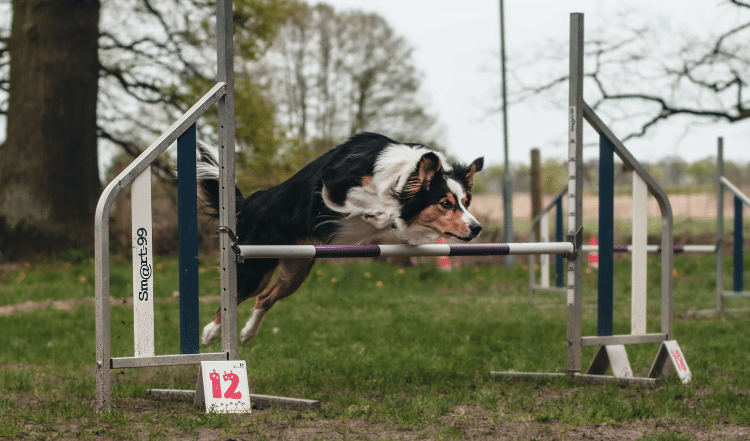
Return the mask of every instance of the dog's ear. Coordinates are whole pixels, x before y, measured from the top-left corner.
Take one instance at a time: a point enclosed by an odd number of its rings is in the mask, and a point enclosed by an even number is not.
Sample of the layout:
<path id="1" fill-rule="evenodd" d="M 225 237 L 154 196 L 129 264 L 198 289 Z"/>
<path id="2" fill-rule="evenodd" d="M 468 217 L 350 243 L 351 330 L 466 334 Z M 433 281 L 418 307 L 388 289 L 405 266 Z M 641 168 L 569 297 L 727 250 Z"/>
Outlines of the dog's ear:
<path id="1" fill-rule="evenodd" d="M 409 177 L 401 190 L 397 195 L 399 199 L 408 199 L 415 196 L 421 189 L 429 190 L 432 181 L 436 174 L 442 170 L 442 164 L 440 158 L 434 153 L 430 152 L 423 155 L 417 164 L 415 169 Z"/>
<path id="2" fill-rule="evenodd" d="M 466 186 L 470 191 L 473 186 L 473 178 L 476 172 L 482 171 L 483 165 L 483 157 L 481 157 L 476 159 L 469 167 L 468 165 L 466 174 L 464 178 L 464 182 Z"/>
<path id="3" fill-rule="evenodd" d="M 422 187 L 428 190 L 431 183 L 436 173 L 440 171 L 442 167 L 441 161 L 435 153 L 430 152 L 423 155 L 418 164 L 416 170 Z"/>
<path id="4" fill-rule="evenodd" d="M 472 175 L 477 172 L 481 171 L 483 167 L 483 157 L 480 157 L 475 160 L 470 166 L 470 172 Z"/>

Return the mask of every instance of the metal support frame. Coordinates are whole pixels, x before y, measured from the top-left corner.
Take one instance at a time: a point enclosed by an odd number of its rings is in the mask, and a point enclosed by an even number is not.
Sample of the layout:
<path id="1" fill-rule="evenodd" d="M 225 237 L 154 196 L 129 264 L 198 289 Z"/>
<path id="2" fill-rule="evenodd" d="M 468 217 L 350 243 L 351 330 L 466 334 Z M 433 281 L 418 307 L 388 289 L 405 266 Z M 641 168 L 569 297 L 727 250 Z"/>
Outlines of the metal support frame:
<path id="1" fill-rule="evenodd" d="M 724 147 L 723 138 L 719 136 L 717 148 L 717 178 L 716 182 L 717 194 L 716 258 L 716 312 L 732 311 L 724 307 L 724 298 L 750 298 L 750 291 L 743 291 L 743 270 L 744 258 L 743 247 L 744 243 L 743 234 L 743 205 L 750 205 L 750 198 L 743 193 L 724 176 Z M 724 242 L 723 238 L 724 228 L 724 194 L 726 190 L 732 192 L 734 205 L 733 234 L 733 265 L 732 290 L 727 292 L 724 288 Z"/>
<path id="2" fill-rule="evenodd" d="M 665 192 L 583 100 L 583 63 L 584 51 L 583 14 L 573 13 L 570 17 L 570 58 L 568 136 L 569 151 L 568 160 L 568 216 L 567 233 L 569 238 L 577 243 L 576 253 L 568 259 L 567 314 L 567 341 L 566 364 L 567 377 L 596 382 L 612 380 L 653 384 L 665 366 L 665 357 L 671 359 L 683 382 L 690 382 L 690 372 L 673 335 L 673 221 L 671 205 Z M 603 275 L 605 282 L 602 288 L 602 264 L 600 259 L 600 290 L 606 299 L 600 298 L 600 312 L 597 336 L 582 336 L 582 248 L 581 244 L 582 228 L 582 123 L 584 119 L 599 133 L 603 167 L 608 165 L 611 170 L 613 154 L 617 154 L 624 164 L 636 173 L 659 204 L 662 218 L 661 262 L 661 332 L 629 335 L 612 335 L 611 271 Z M 634 378 L 628 362 L 624 344 L 662 343 L 648 378 Z M 581 373 L 582 348 L 586 346 L 599 346 L 600 350 L 585 375 Z M 561 376 L 556 374 L 492 372 L 500 376 Z M 615 246 L 609 241 L 603 240 L 599 246 L 611 256 Z M 612 206 L 608 206 L 600 216 L 600 223 L 611 217 Z M 613 173 L 600 174 L 600 181 L 612 181 Z M 602 376 L 608 366 L 612 366 L 614 376 Z M 605 188 L 605 192 L 611 193 L 611 189 Z M 533 267 L 529 271 L 533 279 Z"/>
<path id="3" fill-rule="evenodd" d="M 237 344 L 236 279 L 236 262 L 231 252 L 221 253 L 222 353 L 191 353 L 172 355 L 112 358 L 110 348 L 110 332 L 109 219 L 112 206 L 117 195 L 130 184 L 179 138 L 186 140 L 192 139 L 194 148 L 194 132 L 196 121 L 214 105 L 218 104 L 219 114 L 220 170 L 220 223 L 233 229 L 235 220 L 234 163 L 234 94 L 232 28 L 232 0 L 218 0 L 216 8 L 217 16 L 218 83 L 128 166 L 105 188 L 98 202 L 95 218 L 95 278 L 96 350 L 96 412 L 110 411 L 112 405 L 111 388 L 111 369 L 131 367 L 166 366 L 188 364 L 198 364 L 202 361 L 237 359 Z M 224 252 L 229 248 L 229 238 L 222 234 L 221 243 Z M 191 162 L 196 162 L 194 153 L 189 155 Z M 187 348 L 183 352 L 198 352 L 193 348 Z M 196 206 L 189 207 L 194 211 Z M 195 332 L 196 344 L 198 336 Z"/>
<path id="4" fill-rule="evenodd" d="M 569 103 L 567 120 L 568 130 L 568 218 L 567 231 L 569 238 L 582 234 L 583 166 L 582 154 L 583 140 L 583 128 L 582 124 L 584 107 L 583 95 L 584 31 L 583 14 L 571 14 L 570 19 L 569 88 Z M 571 376 L 581 372 L 582 344 L 582 278 L 583 254 L 579 251 L 573 259 L 568 259 L 568 288 L 566 304 L 567 312 L 567 335 L 566 372 Z"/>

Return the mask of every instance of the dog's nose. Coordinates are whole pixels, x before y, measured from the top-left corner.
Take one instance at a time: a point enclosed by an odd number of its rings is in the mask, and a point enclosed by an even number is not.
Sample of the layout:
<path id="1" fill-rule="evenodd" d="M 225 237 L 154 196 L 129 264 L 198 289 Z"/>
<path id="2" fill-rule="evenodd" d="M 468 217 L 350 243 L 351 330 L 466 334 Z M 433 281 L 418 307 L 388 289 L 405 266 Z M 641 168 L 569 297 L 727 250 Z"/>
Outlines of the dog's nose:
<path id="1" fill-rule="evenodd" d="M 471 234 L 474 238 L 475 237 L 481 232 L 482 228 L 482 226 L 478 224 L 474 225 L 473 224 L 470 228 Z"/>

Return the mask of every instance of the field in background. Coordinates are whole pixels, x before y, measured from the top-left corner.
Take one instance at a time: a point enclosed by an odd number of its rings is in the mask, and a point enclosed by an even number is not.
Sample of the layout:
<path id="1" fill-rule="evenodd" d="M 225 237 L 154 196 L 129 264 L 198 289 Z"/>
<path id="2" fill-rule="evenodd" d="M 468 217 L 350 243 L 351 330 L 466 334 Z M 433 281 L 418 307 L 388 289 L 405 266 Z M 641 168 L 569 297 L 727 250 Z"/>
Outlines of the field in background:
<path id="1" fill-rule="evenodd" d="M 184 402 L 157 402 L 146 398 L 146 388 L 196 388 L 197 367 L 121 370 L 112 373 L 116 410 L 106 415 L 94 415 L 94 323 L 92 262 L 5 266 L 0 276 L 0 438 L 89 439 L 522 439 L 703 440 L 750 438 L 749 313 L 702 315 L 693 311 L 714 307 L 713 256 L 675 256 L 675 333 L 695 377 L 690 385 L 682 385 L 672 376 L 655 388 L 580 385 L 563 380 L 518 381 L 490 377 L 490 370 L 563 372 L 565 363 L 565 309 L 560 294 L 538 295 L 538 307 L 529 306 L 527 273 L 521 260 L 515 267 L 467 264 L 448 274 L 433 266 L 401 267 L 385 263 L 318 264 L 299 293 L 279 303 L 267 316 L 257 338 L 240 349 L 240 358 L 247 360 L 251 392 L 323 400 L 320 411 L 292 411 L 273 408 L 259 409 L 248 415 L 207 415 Z M 177 272 L 174 258 L 156 258 L 156 354 L 178 352 Z M 112 341 L 114 356 L 132 356 L 131 267 L 125 262 L 117 262 L 112 271 Z M 629 332 L 629 260 L 616 260 L 615 333 Z M 201 320 L 205 323 L 217 308 L 218 271 L 211 261 L 201 271 Z M 595 334 L 596 270 L 584 274 L 584 333 Z M 657 349 L 655 344 L 628 348 L 635 374 L 646 375 Z M 659 293 L 659 259 L 649 259 L 649 292 Z M 649 331 L 658 330 L 659 300 L 654 293 L 649 300 Z M 249 317 L 250 302 L 239 307 L 240 322 Z M 588 347 L 584 357 L 584 367 L 594 354 Z M 750 306 L 738 299 L 727 306 Z M 219 350 L 217 341 L 202 351 Z"/>
<path id="2" fill-rule="evenodd" d="M 669 197 L 675 219 L 681 217 L 701 219 L 716 219 L 716 195 L 704 193 L 689 194 L 670 194 Z M 503 206 L 502 195 L 486 193 L 475 195 L 472 200 L 471 211 L 494 220 L 503 220 Z M 531 198 L 529 193 L 516 193 L 513 197 L 513 210 L 514 218 L 521 219 L 529 219 L 531 215 Z M 614 201 L 616 219 L 630 219 L 632 215 L 632 197 L 628 195 L 616 195 Z M 597 195 L 584 195 L 583 210 L 585 218 L 597 219 L 599 203 Z M 649 197 L 648 217 L 661 217 L 658 205 L 653 197 Z M 733 214 L 732 198 L 725 196 L 724 216 L 732 218 Z M 543 201 L 543 206 L 551 202 L 552 196 L 544 196 Z"/>
<path id="3" fill-rule="evenodd" d="M 673 209 L 675 245 L 696 244 L 714 244 L 716 240 L 716 198 L 714 194 L 699 193 L 670 194 L 669 198 Z M 479 239 L 489 242 L 503 242 L 502 224 L 503 216 L 503 204 L 501 195 L 485 193 L 474 196 L 470 209 L 486 227 Z M 615 244 L 630 244 L 632 209 L 632 197 L 628 195 L 616 195 L 614 203 L 615 211 Z M 516 193 L 513 200 L 514 229 L 516 236 L 514 241 L 521 242 L 528 240 L 531 216 L 531 201 L 529 193 Z M 584 240 L 598 233 L 598 195 L 585 195 L 583 205 Z M 648 220 L 649 243 L 659 244 L 661 232 L 661 215 L 657 204 L 653 197 L 649 197 Z M 730 244 L 733 228 L 733 206 L 732 198 L 726 196 L 724 208 L 724 236 L 726 241 Z M 745 247 L 750 246 L 750 209 L 745 207 L 744 225 L 745 233 Z M 550 238 L 554 233 L 554 209 L 550 221 Z M 551 201 L 551 196 L 544 196 L 543 207 Z M 564 197 L 564 211 L 566 206 Z"/>

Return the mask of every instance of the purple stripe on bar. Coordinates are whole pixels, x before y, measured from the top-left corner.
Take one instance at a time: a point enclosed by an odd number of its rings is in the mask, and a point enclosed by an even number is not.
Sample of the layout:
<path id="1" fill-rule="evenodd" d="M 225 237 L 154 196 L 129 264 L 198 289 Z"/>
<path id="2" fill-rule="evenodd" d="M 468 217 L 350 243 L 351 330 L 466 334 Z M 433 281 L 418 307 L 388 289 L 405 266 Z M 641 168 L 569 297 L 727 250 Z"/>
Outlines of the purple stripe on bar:
<path id="1" fill-rule="evenodd" d="M 613 247 L 613 252 L 628 252 L 628 246 L 626 245 L 617 245 Z"/>
<path id="2" fill-rule="evenodd" d="M 500 255 L 508 255 L 510 250 L 509 245 L 505 244 L 500 245 L 451 245 L 449 256 L 477 256 Z"/>
<path id="3" fill-rule="evenodd" d="M 685 251 L 684 247 L 682 246 L 674 246 L 673 251 L 673 253 L 684 253 Z M 659 247 L 659 252 L 661 252 L 661 247 Z"/>
<path id="4" fill-rule="evenodd" d="M 348 257 L 378 257 L 381 253 L 380 247 L 377 245 L 349 245 L 345 246 L 329 245 L 315 245 L 316 257 L 325 258 Z"/>

